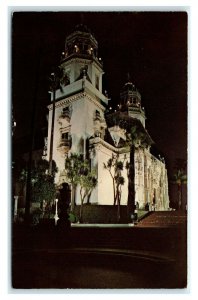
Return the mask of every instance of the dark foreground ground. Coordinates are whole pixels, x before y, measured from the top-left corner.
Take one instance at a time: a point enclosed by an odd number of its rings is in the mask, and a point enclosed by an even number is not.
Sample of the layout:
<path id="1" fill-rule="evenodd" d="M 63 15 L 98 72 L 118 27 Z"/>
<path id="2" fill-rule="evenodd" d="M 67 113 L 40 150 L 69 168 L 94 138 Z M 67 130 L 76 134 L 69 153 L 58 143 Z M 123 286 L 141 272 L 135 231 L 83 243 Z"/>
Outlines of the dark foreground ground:
<path id="1" fill-rule="evenodd" d="M 130 288 L 184 288 L 187 284 L 186 222 L 181 222 L 167 226 L 160 226 L 159 221 L 157 226 L 142 225 L 128 228 L 89 228 L 75 227 L 61 231 L 54 227 L 38 227 L 26 228 L 19 226 L 13 228 L 12 259 L 12 287 L 17 289 L 42 288 L 64 288 L 91 289 L 98 288 L 102 289 L 109 288 L 117 289 Z"/>

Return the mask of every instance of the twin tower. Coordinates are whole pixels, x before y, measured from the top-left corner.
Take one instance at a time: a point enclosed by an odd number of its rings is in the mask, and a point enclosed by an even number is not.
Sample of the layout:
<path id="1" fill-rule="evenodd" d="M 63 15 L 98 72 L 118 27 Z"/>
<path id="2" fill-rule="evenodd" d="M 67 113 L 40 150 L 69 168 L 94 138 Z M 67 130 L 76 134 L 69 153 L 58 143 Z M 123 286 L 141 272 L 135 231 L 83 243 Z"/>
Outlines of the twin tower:
<path id="1" fill-rule="evenodd" d="M 54 87 L 54 92 L 51 97 L 52 102 L 48 107 L 49 111 L 47 149 L 46 157 L 48 160 L 50 155 L 51 133 L 52 125 L 54 125 L 53 146 L 53 159 L 56 163 L 59 170 L 56 177 L 56 182 L 58 186 L 67 181 L 65 166 L 65 158 L 70 156 L 71 153 L 83 154 L 84 158 L 89 159 L 91 167 L 96 171 L 98 179 L 98 183 L 96 187 L 93 191 L 89 200 L 90 204 L 105 205 L 113 205 L 113 188 L 112 179 L 108 171 L 103 167 L 112 156 L 111 154 L 118 155 L 120 159 L 130 159 L 129 148 L 127 142 L 127 136 L 132 125 L 144 133 L 146 137 L 144 145 L 137 145 L 134 156 L 135 170 L 135 181 L 136 201 L 142 209 L 147 205 L 150 209 L 163 210 L 167 210 L 169 205 L 167 171 L 164 162 L 159 160 L 150 153 L 150 147 L 153 142 L 145 127 L 145 113 L 141 105 L 141 96 L 129 77 L 120 94 L 120 100 L 117 111 L 110 111 L 108 104 L 109 99 L 106 94 L 103 94 L 102 83 L 102 77 L 104 73 L 101 59 L 98 55 L 98 43 L 93 35 L 87 27 L 83 25 L 78 25 L 73 32 L 66 39 L 64 52 L 62 54 L 60 67 L 62 71 L 60 86 Z M 123 170 L 123 175 L 125 179 L 125 183 L 122 189 L 121 201 L 121 205 L 127 205 L 128 185 L 127 170 Z M 80 204 L 79 190 L 77 188 L 75 198 L 77 204 Z M 52 119 L 54 109 L 54 122 Z"/>

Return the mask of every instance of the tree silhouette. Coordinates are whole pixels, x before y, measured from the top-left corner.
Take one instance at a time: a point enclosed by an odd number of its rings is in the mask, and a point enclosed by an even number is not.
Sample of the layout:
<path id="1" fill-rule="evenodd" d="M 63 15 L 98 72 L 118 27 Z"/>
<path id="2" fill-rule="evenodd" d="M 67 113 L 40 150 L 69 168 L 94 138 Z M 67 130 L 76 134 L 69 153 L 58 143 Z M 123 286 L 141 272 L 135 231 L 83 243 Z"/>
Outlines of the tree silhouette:
<path id="1" fill-rule="evenodd" d="M 122 177 L 122 173 L 124 166 L 124 161 L 120 161 L 119 158 L 119 156 L 117 155 L 112 154 L 112 157 L 106 162 L 108 163 L 103 163 L 105 169 L 108 170 L 110 175 L 112 179 L 113 186 L 113 190 L 114 200 L 113 205 L 117 205 L 118 206 L 117 213 L 117 220 L 119 223 L 120 219 L 120 212 L 121 194 L 122 193 L 121 189 L 124 184 L 125 181 L 123 175 Z"/>
<path id="2" fill-rule="evenodd" d="M 75 154 L 71 154 L 71 156 L 66 159 L 65 168 L 66 168 L 67 176 L 69 182 L 72 186 L 72 189 L 75 190 L 78 185 L 80 189 L 81 206 L 80 204 L 80 217 L 79 215 L 80 222 L 82 222 L 83 214 L 83 205 L 86 198 L 88 198 L 97 184 L 97 179 L 95 173 L 95 171 L 90 169 L 90 165 L 89 160 L 83 159 L 83 155 Z M 75 200 L 74 195 L 72 198 L 72 211 L 74 210 Z"/>
<path id="3" fill-rule="evenodd" d="M 177 159 L 175 162 L 175 171 L 176 169 L 174 176 L 173 174 L 173 178 L 172 182 L 177 185 L 177 201 L 178 209 L 180 210 L 182 207 L 182 201 L 183 203 L 182 194 L 182 186 L 186 184 L 187 184 L 187 180 L 186 167 L 186 160 L 182 159 Z"/>
<path id="4" fill-rule="evenodd" d="M 37 161 L 32 168 L 31 173 L 31 201 L 34 202 L 39 202 L 40 204 L 41 209 L 43 210 L 43 206 L 44 202 L 48 205 L 49 205 L 51 201 L 55 199 L 56 193 L 56 186 L 54 182 L 56 172 L 58 170 L 54 161 L 52 161 L 52 171 L 51 175 L 47 172 L 49 168 L 49 162 L 46 160 L 40 159 L 42 160 Z M 20 176 L 20 180 L 25 184 L 26 184 L 28 173 L 26 169 L 22 169 Z"/>
<path id="5" fill-rule="evenodd" d="M 82 166 L 82 164 L 83 156 L 72 152 L 70 156 L 66 158 L 65 162 L 65 166 L 67 177 L 68 182 L 71 184 L 72 191 L 71 200 L 71 212 L 74 212 L 75 202 L 76 187 L 77 187 L 79 180 L 79 171 Z"/>

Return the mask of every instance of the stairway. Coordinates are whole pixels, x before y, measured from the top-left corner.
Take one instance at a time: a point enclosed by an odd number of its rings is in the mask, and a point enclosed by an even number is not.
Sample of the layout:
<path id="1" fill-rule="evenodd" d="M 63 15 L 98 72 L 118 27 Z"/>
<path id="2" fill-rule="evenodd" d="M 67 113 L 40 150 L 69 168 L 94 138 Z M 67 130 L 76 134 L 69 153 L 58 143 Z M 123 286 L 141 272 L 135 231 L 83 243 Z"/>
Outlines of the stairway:
<path id="1" fill-rule="evenodd" d="M 169 227 L 186 226 L 187 222 L 187 213 L 183 211 L 155 211 L 157 212 L 152 212 L 145 217 L 141 220 L 139 222 L 137 225 L 139 227 Z"/>

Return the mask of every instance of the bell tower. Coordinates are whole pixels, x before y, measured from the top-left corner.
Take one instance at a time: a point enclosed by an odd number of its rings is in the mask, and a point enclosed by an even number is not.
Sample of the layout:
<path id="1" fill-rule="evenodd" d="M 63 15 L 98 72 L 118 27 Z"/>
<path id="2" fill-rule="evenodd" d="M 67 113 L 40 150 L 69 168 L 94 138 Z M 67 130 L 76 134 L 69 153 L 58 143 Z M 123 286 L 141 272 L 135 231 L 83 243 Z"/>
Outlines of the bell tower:
<path id="1" fill-rule="evenodd" d="M 120 96 L 121 101 L 120 108 L 123 111 L 127 111 L 129 116 L 136 119 L 139 119 L 144 127 L 145 127 L 145 119 L 146 119 L 144 110 L 141 106 L 141 95 L 134 84 L 131 82 L 129 74 L 128 77 L 127 81 L 123 87 L 121 91 Z"/>
<path id="2" fill-rule="evenodd" d="M 102 80 L 103 70 L 102 61 L 98 56 L 98 43 L 93 35 L 87 27 L 81 24 L 76 26 L 74 31 L 66 39 L 64 52 L 62 52 L 60 67 L 61 72 L 60 84 L 51 96 L 51 101 L 54 101 L 53 97 L 55 96 L 54 140 L 53 141 L 53 158 L 56 162 L 60 172 L 57 176 L 57 181 L 59 181 L 64 172 L 65 158 L 71 153 L 82 153 L 85 159 L 89 154 L 88 143 L 90 137 L 97 136 L 103 138 L 105 134 L 106 122 L 104 117 L 104 113 L 108 104 L 108 98 L 102 92 Z M 52 119 L 53 105 L 51 104 L 47 107 L 49 108 L 48 145 L 50 145 L 50 134 L 52 126 Z M 48 157 L 49 155 L 49 146 L 48 148 Z"/>
<path id="3" fill-rule="evenodd" d="M 98 43 L 95 38 L 87 27 L 87 26 L 80 24 L 75 27 L 75 31 L 69 35 L 66 39 L 65 44 L 65 50 L 62 54 L 61 63 L 61 67 L 64 73 L 65 82 L 71 84 L 81 79 L 86 78 L 91 84 L 93 89 L 95 89 L 101 93 L 102 93 L 102 76 L 104 73 L 102 67 L 102 60 L 98 56 Z"/>

